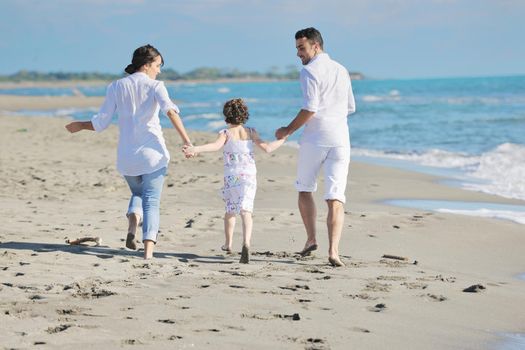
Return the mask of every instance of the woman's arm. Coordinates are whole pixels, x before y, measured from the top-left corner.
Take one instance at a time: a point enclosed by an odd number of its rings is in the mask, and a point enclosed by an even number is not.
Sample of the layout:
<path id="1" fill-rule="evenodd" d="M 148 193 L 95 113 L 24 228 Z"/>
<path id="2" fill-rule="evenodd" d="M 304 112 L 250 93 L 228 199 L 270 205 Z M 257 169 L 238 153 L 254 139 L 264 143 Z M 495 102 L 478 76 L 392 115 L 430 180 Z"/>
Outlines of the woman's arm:
<path id="1" fill-rule="evenodd" d="M 269 142 L 269 143 L 262 140 L 261 140 L 259 136 L 255 130 L 253 130 L 252 133 L 252 139 L 257 146 L 267 153 L 270 153 L 282 146 L 286 140 L 287 136 L 280 139 Z"/>
<path id="2" fill-rule="evenodd" d="M 188 136 L 182 121 L 179 115 L 175 110 L 171 109 L 167 111 L 167 115 L 175 129 L 176 129 L 183 141 L 185 145 L 191 145 L 191 142 L 189 136 Z"/>
<path id="3" fill-rule="evenodd" d="M 66 125 L 65 127 L 70 133 L 74 133 L 78 132 L 82 130 L 89 130 L 93 131 L 95 130 L 91 121 L 75 121 Z"/>

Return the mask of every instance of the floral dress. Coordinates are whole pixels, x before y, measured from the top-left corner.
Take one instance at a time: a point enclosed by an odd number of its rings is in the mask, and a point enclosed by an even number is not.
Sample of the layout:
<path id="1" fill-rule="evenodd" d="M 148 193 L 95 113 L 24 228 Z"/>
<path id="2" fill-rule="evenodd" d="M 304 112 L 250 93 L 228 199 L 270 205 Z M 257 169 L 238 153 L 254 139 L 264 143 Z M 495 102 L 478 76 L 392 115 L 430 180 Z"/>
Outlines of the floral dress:
<path id="1" fill-rule="evenodd" d="M 224 169 L 224 185 L 222 192 L 226 212 L 239 214 L 241 210 L 253 212 L 253 205 L 257 187 L 256 174 L 256 169 L 254 157 L 254 143 L 251 139 L 245 140 L 233 140 L 228 130 L 226 129 L 221 131 L 225 133 L 227 139 L 223 149 Z M 251 135 L 253 129 L 248 129 Z"/>

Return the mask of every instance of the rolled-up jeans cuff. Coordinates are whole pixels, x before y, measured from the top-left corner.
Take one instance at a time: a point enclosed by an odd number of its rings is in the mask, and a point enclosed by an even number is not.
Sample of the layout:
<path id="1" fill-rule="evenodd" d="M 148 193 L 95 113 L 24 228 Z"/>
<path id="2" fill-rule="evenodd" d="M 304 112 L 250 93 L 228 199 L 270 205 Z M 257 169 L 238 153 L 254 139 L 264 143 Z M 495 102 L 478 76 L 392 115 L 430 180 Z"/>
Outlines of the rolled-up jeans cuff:
<path id="1" fill-rule="evenodd" d="M 143 233 L 143 242 L 147 240 L 153 241 L 156 245 L 157 241 L 158 232 L 157 234 L 157 232 L 149 232 L 147 233 Z"/>

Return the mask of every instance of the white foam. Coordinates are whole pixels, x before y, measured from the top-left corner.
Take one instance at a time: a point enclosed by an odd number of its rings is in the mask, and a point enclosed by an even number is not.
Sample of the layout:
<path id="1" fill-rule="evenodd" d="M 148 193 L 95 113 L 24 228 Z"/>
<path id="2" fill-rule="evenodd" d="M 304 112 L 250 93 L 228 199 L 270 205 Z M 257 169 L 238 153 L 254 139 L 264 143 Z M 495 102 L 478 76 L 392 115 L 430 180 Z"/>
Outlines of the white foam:
<path id="1" fill-rule="evenodd" d="M 183 102 L 178 105 L 185 108 L 199 108 L 212 107 L 218 104 L 215 103 L 215 104 L 207 102 Z"/>
<path id="2" fill-rule="evenodd" d="M 183 117 L 184 122 L 185 121 L 189 121 L 202 119 L 207 120 L 209 120 L 222 119 L 221 115 L 220 115 L 216 113 L 205 113 L 203 114 L 190 115 Z"/>
<path id="3" fill-rule="evenodd" d="M 207 123 L 207 128 L 210 129 L 214 130 L 226 127 L 226 125 L 224 121 L 222 120 L 218 121 L 214 121 Z"/>
<path id="4" fill-rule="evenodd" d="M 460 210 L 446 209 L 443 208 L 435 210 L 444 213 L 448 213 L 480 217 L 495 218 L 513 221 L 520 224 L 525 224 L 525 212 L 513 211 L 495 210 L 485 209 L 485 208 L 473 210 Z"/>
<path id="5" fill-rule="evenodd" d="M 488 180 L 489 184 L 465 184 L 466 188 L 479 191 L 501 195 L 505 197 L 517 198 L 525 200 L 525 146 L 508 143 L 499 146 L 495 149 L 480 156 L 479 162 L 468 174 L 479 179 Z"/>
<path id="6" fill-rule="evenodd" d="M 221 87 L 217 89 L 217 92 L 222 93 L 226 93 L 230 92 L 230 89 L 227 87 Z"/>
<path id="7" fill-rule="evenodd" d="M 525 200 L 525 146 L 509 143 L 505 143 L 488 152 L 475 156 L 436 149 L 430 150 L 424 153 L 388 153 L 380 151 L 361 149 L 352 149 L 352 154 L 358 156 L 393 159 L 412 162 L 430 167 L 459 169 L 465 175 L 460 178 L 463 182 L 463 188 L 497 195 L 505 197 Z"/>
<path id="8" fill-rule="evenodd" d="M 387 94 L 389 95 L 364 95 L 361 99 L 362 101 L 367 102 L 372 102 L 370 103 L 385 101 L 398 101 L 401 99 L 399 90 L 392 90 Z"/>
<path id="9" fill-rule="evenodd" d="M 62 109 L 40 110 L 27 110 L 9 111 L 5 111 L 5 114 L 9 115 L 18 116 L 23 116 L 50 117 L 48 116 L 54 117 L 58 117 L 71 116 L 75 114 L 84 113 L 95 113 L 98 111 L 98 107 L 92 107 L 90 108 L 66 108 Z"/>

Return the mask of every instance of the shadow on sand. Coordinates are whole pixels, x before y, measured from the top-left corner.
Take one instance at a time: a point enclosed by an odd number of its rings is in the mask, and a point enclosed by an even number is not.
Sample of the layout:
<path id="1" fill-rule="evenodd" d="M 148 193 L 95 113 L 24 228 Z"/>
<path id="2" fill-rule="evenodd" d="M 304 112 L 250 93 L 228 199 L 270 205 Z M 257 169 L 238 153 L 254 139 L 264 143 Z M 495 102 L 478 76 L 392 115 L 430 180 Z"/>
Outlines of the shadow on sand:
<path id="1" fill-rule="evenodd" d="M 0 244 L 0 249 L 13 250 L 21 250 L 32 251 L 36 253 L 41 253 L 62 252 L 74 254 L 93 256 L 102 259 L 110 259 L 116 256 L 123 257 L 133 257 L 142 258 L 142 250 L 132 251 L 122 248 L 117 249 L 106 246 L 75 245 L 63 244 L 36 243 L 34 242 L 4 242 Z M 190 253 L 167 253 L 158 251 L 154 253 L 154 259 L 177 259 L 182 262 L 195 262 L 204 263 L 227 264 L 235 263 L 238 259 L 232 257 L 224 256 L 202 256 Z M 252 261 L 259 261 L 292 264 L 302 264 L 294 259 L 287 260 L 281 259 L 252 259 Z"/>

